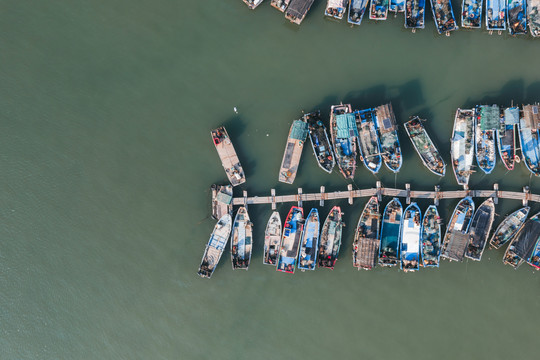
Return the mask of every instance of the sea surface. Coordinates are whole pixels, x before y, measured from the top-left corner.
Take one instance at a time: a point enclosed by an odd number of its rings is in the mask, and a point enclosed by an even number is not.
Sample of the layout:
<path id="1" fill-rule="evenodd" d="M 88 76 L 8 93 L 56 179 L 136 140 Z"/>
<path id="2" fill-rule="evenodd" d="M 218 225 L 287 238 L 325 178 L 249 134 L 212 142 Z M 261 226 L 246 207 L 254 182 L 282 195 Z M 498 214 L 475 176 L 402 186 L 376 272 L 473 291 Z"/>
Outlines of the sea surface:
<path id="1" fill-rule="evenodd" d="M 486 250 L 481 262 L 443 263 L 440 268 L 405 274 L 396 269 L 354 270 L 350 261 L 353 231 L 366 199 L 335 202 L 343 207 L 346 228 L 337 268 L 287 275 L 262 264 L 263 232 L 272 210 L 266 204 L 248 207 L 254 226 L 254 253 L 249 271 L 232 270 L 228 249 L 210 281 L 195 274 L 214 223 L 210 216 L 210 185 L 227 181 L 209 135 L 212 128 L 225 124 L 248 176 L 245 186 L 235 189 L 236 194 L 269 195 L 272 187 L 280 194 L 317 191 L 324 184 L 327 191 L 346 189 L 347 181 L 336 171 L 329 175 L 319 169 L 307 147 L 294 185 L 277 184 L 278 172 L 290 123 L 304 112 L 320 109 L 326 120 L 332 103 L 348 102 L 360 110 L 391 101 L 400 125 L 414 114 L 427 119 L 426 127 L 449 164 L 449 141 L 456 108 L 484 104 L 521 104 L 540 100 L 540 41 L 527 36 L 489 35 L 485 30 L 457 31 L 449 37 L 437 35 L 429 7 L 426 14 L 426 28 L 413 34 L 403 28 L 403 16 L 376 23 L 365 18 L 360 28 L 323 18 L 325 1 L 317 0 L 301 27 L 290 23 L 266 1 L 253 12 L 239 0 L 93 0 L 2 0 L 0 8 L 0 359 L 129 359 L 536 359 L 538 355 L 538 313 L 540 309 L 540 274 L 525 264 L 517 272 L 501 263 L 504 250 Z M 404 165 L 396 177 L 383 167 L 376 177 L 360 166 L 353 184 L 355 188 L 373 187 L 378 179 L 387 187 L 411 185 L 413 189 L 458 189 L 450 166 L 441 180 L 423 167 L 401 126 Z M 470 187 L 490 189 L 497 182 L 502 190 L 520 190 L 526 185 L 540 194 L 540 179 L 531 177 L 522 163 L 509 174 L 499 162 L 493 175 L 473 174 Z M 521 203 L 508 200 L 498 204 L 495 226 Z M 441 201 L 440 212 L 447 222 L 457 200 Z M 284 217 L 292 204 L 282 204 L 277 208 Z M 324 219 L 332 203 L 319 210 Z M 318 203 L 304 203 L 306 213 Z M 459 14 L 460 4 L 454 0 L 454 11 Z M 540 210 L 540 204 L 533 204 L 532 214 Z M 429 202 L 419 202 L 424 211 Z"/>

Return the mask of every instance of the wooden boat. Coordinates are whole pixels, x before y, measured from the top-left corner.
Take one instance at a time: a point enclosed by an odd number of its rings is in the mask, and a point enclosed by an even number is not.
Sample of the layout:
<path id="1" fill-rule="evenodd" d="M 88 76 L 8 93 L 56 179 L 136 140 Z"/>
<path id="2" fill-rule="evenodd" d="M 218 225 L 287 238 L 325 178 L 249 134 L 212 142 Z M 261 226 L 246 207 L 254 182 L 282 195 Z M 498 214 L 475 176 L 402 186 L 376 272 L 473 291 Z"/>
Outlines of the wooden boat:
<path id="1" fill-rule="evenodd" d="M 289 5 L 289 3 L 292 1 L 290 0 L 272 0 L 270 5 L 282 12 L 286 12 L 285 11 Z"/>
<path id="2" fill-rule="evenodd" d="M 274 211 L 270 217 L 266 227 L 265 234 L 264 251 L 263 260 L 263 264 L 272 265 L 276 266 L 281 243 L 282 229 L 282 225 L 280 216 L 278 212 Z"/>
<path id="3" fill-rule="evenodd" d="M 531 207 L 526 206 L 519 209 L 515 211 L 506 217 L 497 228 L 494 233 L 490 241 L 490 247 L 495 249 L 499 248 L 505 244 L 516 235 L 516 234 L 521 228 L 525 222 Z"/>
<path id="4" fill-rule="evenodd" d="M 406 11 L 405 10 L 405 0 L 390 0 L 389 9 L 390 12 L 394 12 L 395 14 L 396 17 L 397 15 L 397 13 Z"/>
<path id="5" fill-rule="evenodd" d="M 303 270 L 315 270 L 318 248 L 320 225 L 318 209 L 313 208 L 306 219 L 304 226 L 304 230 L 300 246 L 300 249 L 298 261 L 298 269 Z"/>
<path id="6" fill-rule="evenodd" d="M 457 109 L 456 113 L 451 142 L 451 157 L 454 173 L 458 184 L 465 187 L 468 186 L 469 177 L 472 172 L 472 165 L 474 153 L 473 140 L 474 142 L 474 111 L 467 109 Z"/>
<path id="7" fill-rule="evenodd" d="M 240 185 L 246 181 L 245 175 L 233 145 L 225 127 L 222 126 L 210 132 L 214 144 L 222 163 L 222 165 L 228 177 L 230 183 L 234 186 Z"/>
<path id="8" fill-rule="evenodd" d="M 368 0 L 351 0 L 349 4 L 348 20 L 348 23 L 355 25 L 360 25 L 362 21 L 366 8 L 367 8 Z"/>
<path id="9" fill-rule="evenodd" d="M 291 184 L 293 183 L 297 174 L 298 168 L 300 161 L 304 144 L 308 133 L 308 124 L 303 120 L 295 120 L 292 124 L 289 132 L 278 178 L 280 182 Z"/>
<path id="10" fill-rule="evenodd" d="M 476 107 L 475 116 L 475 149 L 476 159 L 479 166 L 486 174 L 490 174 L 494 169 L 496 161 L 496 146 L 495 144 L 496 130 L 500 125 L 500 111 L 498 105 L 488 106 L 485 105 Z"/>
<path id="11" fill-rule="evenodd" d="M 526 260 L 530 258 L 530 256 L 540 237 L 540 213 L 537 213 L 528 220 L 524 224 L 510 243 L 503 257 L 503 263 L 511 266 L 516 269 Z"/>
<path id="12" fill-rule="evenodd" d="M 418 29 L 418 28 L 423 29 L 425 26 L 425 18 L 426 0 L 406 0 L 405 13 L 405 28 Z"/>
<path id="13" fill-rule="evenodd" d="M 380 239 L 381 241 L 379 256 L 379 265 L 389 267 L 396 266 L 399 260 L 398 256 L 400 240 L 400 231 L 403 208 L 398 198 L 393 198 L 386 206 L 383 216 Z"/>
<path id="14" fill-rule="evenodd" d="M 254 9 L 260 5 L 263 1 L 264 0 L 243 0 L 243 1 L 249 8 L 253 10 Z"/>
<path id="15" fill-rule="evenodd" d="M 526 262 L 537 270 L 540 270 L 540 237 L 539 237 L 535 245 L 531 254 L 528 258 Z"/>
<path id="16" fill-rule="evenodd" d="M 462 4 L 461 21 L 461 26 L 465 28 L 481 28 L 482 10 L 483 0 L 463 0 Z"/>
<path id="17" fill-rule="evenodd" d="M 450 0 L 431 0 L 431 6 L 434 19 L 438 33 L 441 34 L 445 33 L 448 37 L 450 34 L 450 32 L 458 29 Z"/>
<path id="18" fill-rule="evenodd" d="M 430 205 L 426 211 L 422 222 L 421 239 L 422 266 L 427 267 L 439 267 L 441 234 L 441 221 L 436 205 Z"/>
<path id="19" fill-rule="evenodd" d="M 382 161 L 379 138 L 376 130 L 375 121 L 375 113 L 373 109 L 366 109 L 368 110 L 355 111 L 355 116 L 359 134 L 358 138 L 360 153 L 360 159 L 368 170 L 375 174 L 379 171 L 382 163 Z"/>
<path id="20" fill-rule="evenodd" d="M 527 26 L 527 10 L 526 12 L 527 4 L 527 0 L 508 0 L 508 17 L 507 15 L 508 23 L 508 28 L 511 35 L 526 34 Z"/>
<path id="21" fill-rule="evenodd" d="M 369 14 L 371 20 L 386 20 L 387 18 L 388 13 L 389 1 L 387 0 L 371 0 L 370 10 Z"/>
<path id="22" fill-rule="evenodd" d="M 401 149 L 397 133 L 397 126 L 395 117 L 391 103 L 389 103 L 375 108 L 376 116 L 376 124 L 379 135 L 381 154 L 387 168 L 391 171 L 395 173 L 399 172 L 402 164 L 402 158 Z"/>
<path id="23" fill-rule="evenodd" d="M 401 226 L 400 259 L 400 269 L 406 272 L 411 272 L 419 270 L 420 256 L 420 242 L 422 222 L 422 217 L 420 209 L 414 201 L 405 209 Z"/>
<path id="24" fill-rule="evenodd" d="M 441 250 L 441 257 L 453 261 L 462 261 L 469 241 L 469 238 L 467 233 L 474 213 L 474 203 L 471 197 L 466 197 L 458 203 L 448 224 L 445 235 L 443 239 Z"/>
<path id="25" fill-rule="evenodd" d="M 219 262 L 230 235 L 232 224 L 232 219 L 230 214 L 224 214 L 216 224 L 208 242 L 198 271 L 198 275 L 204 278 L 211 278 L 212 275 Z"/>
<path id="26" fill-rule="evenodd" d="M 540 133 L 539 129 L 540 125 L 539 103 L 534 105 L 527 105 L 523 106 L 523 117 L 520 118 L 519 131 L 520 142 L 521 150 L 526 167 L 531 173 L 537 176 L 540 176 L 540 140 L 539 142 Z"/>
<path id="27" fill-rule="evenodd" d="M 315 0 L 291 0 L 290 4 L 285 11 L 285 18 L 294 23 L 300 25 L 310 9 L 314 1 Z"/>
<path id="28" fill-rule="evenodd" d="M 504 115 L 502 118 L 500 128 L 496 130 L 499 155 L 505 167 L 509 170 L 513 170 L 515 162 L 516 154 L 515 128 L 519 123 L 519 116 L 520 112 L 518 107 L 513 107 L 504 109 Z"/>
<path id="29" fill-rule="evenodd" d="M 283 230 L 281 245 L 276 270 L 279 271 L 289 273 L 294 273 L 298 254 L 298 251 L 303 230 L 303 209 L 299 207 L 293 206 L 288 213 Z"/>
<path id="30" fill-rule="evenodd" d="M 304 121 L 306 121 L 308 125 L 309 135 L 310 140 L 315 157 L 320 168 L 329 173 L 331 173 L 335 165 L 335 160 L 330 141 L 325 127 L 320 116 L 320 111 L 315 112 L 304 115 Z"/>
<path id="31" fill-rule="evenodd" d="M 405 123 L 405 129 L 416 151 L 420 157 L 424 165 L 434 174 L 440 176 L 444 176 L 446 165 L 440 153 L 435 146 L 424 127 L 421 120 L 417 115 L 409 121 Z"/>
<path id="32" fill-rule="evenodd" d="M 252 229 L 253 225 L 250 220 L 246 207 L 240 207 L 236 215 L 232 229 L 231 242 L 231 257 L 233 270 L 238 269 L 243 269 L 248 270 L 252 252 Z"/>
<path id="33" fill-rule="evenodd" d="M 540 0 L 527 0 L 527 9 L 528 15 L 527 19 L 531 35 L 534 37 L 540 37 Z"/>
<path id="34" fill-rule="evenodd" d="M 354 238 L 352 256 L 353 254 L 353 266 L 359 269 L 370 270 L 376 266 L 378 257 L 380 240 L 379 239 L 380 218 L 379 209 L 379 203 L 377 197 L 373 196 L 365 206 L 357 225 Z"/>
<path id="35" fill-rule="evenodd" d="M 349 0 L 327 0 L 327 4 L 325 10 L 325 14 L 326 16 L 334 18 L 340 20 L 342 19 L 346 11 Z"/>
<path id="36" fill-rule="evenodd" d="M 495 206 L 492 198 L 488 198 L 477 209 L 473 216 L 468 234 L 469 238 L 467 249 L 464 256 L 473 260 L 480 261 L 491 231 L 495 213 Z"/>
<path id="37" fill-rule="evenodd" d="M 331 136 L 334 147 L 334 153 L 337 164 L 343 176 L 347 179 L 353 179 L 355 174 L 356 166 L 357 143 L 358 131 L 356 125 L 355 118 L 352 112 L 350 104 L 333 105 L 331 108 L 330 120 Z"/>
<path id="38" fill-rule="evenodd" d="M 486 0 L 486 28 L 491 31 L 495 30 L 499 31 L 506 30 L 506 17 L 507 13 L 506 0 Z"/>
<path id="39" fill-rule="evenodd" d="M 342 230 L 343 226 L 341 210 L 339 206 L 334 206 L 327 217 L 322 228 L 320 240 L 318 259 L 318 263 L 319 267 L 328 268 L 333 270 L 338 257 L 342 239 Z"/>
<path id="40" fill-rule="evenodd" d="M 233 207 L 232 203 L 233 195 L 233 187 L 230 185 L 218 185 L 214 184 L 211 188 L 212 194 L 212 218 L 217 219 L 215 220 L 221 219 L 223 215 L 228 214 L 232 214 Z"/>

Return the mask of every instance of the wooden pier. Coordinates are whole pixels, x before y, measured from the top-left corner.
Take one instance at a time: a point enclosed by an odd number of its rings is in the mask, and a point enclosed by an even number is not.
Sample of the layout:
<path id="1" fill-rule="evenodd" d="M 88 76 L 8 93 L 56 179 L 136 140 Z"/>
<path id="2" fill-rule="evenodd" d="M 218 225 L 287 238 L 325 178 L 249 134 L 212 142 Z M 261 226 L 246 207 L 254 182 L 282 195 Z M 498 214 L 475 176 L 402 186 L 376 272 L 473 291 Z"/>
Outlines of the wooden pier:
<path id="1" fill-rule="evenodd" d="M 248 197 L 247 191 L 243 191 L 243 197 L 233 197 L 233 205 L 239 206 L 243 206 L 262 204 L 271 204 L 274 210 L 278 203 L 297 203 L 300 207 L 305 202 L 319 202 L 320 206 L 323 206 L 325 201 L 345 199 L 352 205 L 355 198 L 361 198 L 375 196 L 381 201 L 383 196 L 405 198 L 407 204 L 416 199 L 432 199 L 437 206 L 440 200 L 449 199 L 459 199 L 469 196 L 479 198 L 484 198 L 493 197 L 495 204 L 500 199 L 506 199 L 519 200 L 526 206 L 529 201 L 536 202 L 540 202 L 540 195 L 535 194 L 531 194 L 528 187 L 524 187 L 522 192 L 506 191 L 499 190 L 499 185 L 495 183 L 492 190 L 471 190 L 471 189 L 447 191 L 441 191 L 439 186 L 435 186 L 434 191 L 413 190 L 410 184 L 405 184 L 405 189 L 399 189 L 383 187 L 381 182 L 377 181 L 375 188 L 357 190 L 353 190 L 350 183 L 346 191 L 339 191 L 327 193 L 322 185 L 319 193 L 303 193 L 302 188 L 298 188 L 297 194 L 285 195 L 276 195 L 275 189 L 271 189 L 270 196 L 256 196 Z"/>

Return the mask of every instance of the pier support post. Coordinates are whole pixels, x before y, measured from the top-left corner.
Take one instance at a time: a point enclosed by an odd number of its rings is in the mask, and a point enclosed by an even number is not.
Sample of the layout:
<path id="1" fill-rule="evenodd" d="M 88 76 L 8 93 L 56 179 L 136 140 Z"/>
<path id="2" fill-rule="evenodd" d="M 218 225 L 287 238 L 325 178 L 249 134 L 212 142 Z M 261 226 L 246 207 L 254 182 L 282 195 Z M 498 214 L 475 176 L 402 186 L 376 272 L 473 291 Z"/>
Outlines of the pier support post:
<path id="1" fill-rule="evenodd" d="M 376 183 L 376 194 L 379 202 L 382 201 L 381 184 L 380 180 L 379 182 L 378 180 Z"/>
<path id="2" fill-rule="evenodd" d="M 528 206 L 528 203 L 530 192 L 529 186 L 525 186 L 523 189 L 524 195 L 522 202 L 523 206 Z"/>
<path id="3" fill-rule="evenodd" d="M 245 190 L 243 190 L 243 193 L 244 207 L 248 208 L 247 207 L 247 191 Z"/>
<path id="4" fill-rule="evenodd" d="M 298 188 L 298 207 L 302 207 L 302 195 L 303 191 L 302 188 Z"/>
<path id="5" fill-rule="evenodd" d="M 348 187 L 348 201 L 349 205 L 352 205 L 353 203 L 353 189 L 352 184 L 348 184 L 347 189 Z"/>
<path id="6" fill-rule="evenodd" d="M 493 185 L 494 189 L 494 196 L 493 200 L 495 205 L 499 204 L 498 203 L 499 193 L 499 187 L 498 183 L 496 183 Z"/>
<path id="7" fill-rule="evenodd" d="M 276 200 L 275 195 L 276 197 L 275 193 L 276 195 L 275 189 L 271 189 L 272 205 L 272 210 L 276 210 Z"/>
<path id="8" fill-rule="evenodd" d="M 440 185 L 436 185 L 435 187 L 435 191 L 434 204 L 437 206 L 439 206 L 440 192 Z"/>
<path id="9" fill-rule="evenodd" d="M 408 183 L 405 184 L 406 190 L 406 204 L 409 205 L 411 201 L 410 194 L 411 190 L 410 189 L 410 184 Z"/>
<path id="10" fill-rule="evenodd" d="M 320 189 L 321 196 L 320 201 L 320 206 L 322 207 L 324 206 L 325 192 L 325 186 L 321 186 Z"/>

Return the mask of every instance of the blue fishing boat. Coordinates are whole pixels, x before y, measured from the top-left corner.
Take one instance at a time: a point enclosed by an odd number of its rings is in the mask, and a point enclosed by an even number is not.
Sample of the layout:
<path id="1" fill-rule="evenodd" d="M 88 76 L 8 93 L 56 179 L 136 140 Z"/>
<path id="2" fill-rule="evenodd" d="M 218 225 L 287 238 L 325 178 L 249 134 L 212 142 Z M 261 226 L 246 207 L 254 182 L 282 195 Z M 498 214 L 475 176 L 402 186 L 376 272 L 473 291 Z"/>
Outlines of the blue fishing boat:
<path id="1" fill-rule="evenodd" d="M 465 256 L 466 257 L 473 260 L 480 261 L 491 230 L 495 214 L 495 206 L 492 198 L 487 198 L 478 208 L 474 214 L 468 234 L 469 236 L 469 240 Z"/>
<path id="2" fill-rule="evenodd" d="M 248 270 L 252 252 L 252 237 L 253 225 L 250 220 L 246 207 L 242 206 L 238 211 L 233 224 L 231 239 L 231 257 L 233 270 L 238 269 L 243 269 Z"/>
<path id="3" fill-rule="evenodd" d="M 401 204 L 398 198 L 395 198 L 387 204 L 384 211 L 381 230 L 381 240 L 379 256 L 379 265 L 389 267 L 397 266 L 399 260 L 398 256 L 399 252 L 401 220 L 402 219 L 403 209 Z"/>
<path id="4" fill-rule="evenodd" d="M 222 216 L 215 226 L 213 231 L 207 244 L 205 250 L 198 272 L 198 275 L 204 278 L 211 278 L 212 275 L 219 262 L 230 235 L 232 224 L 232 219 L 230 214 L 227 213 Z"/>
<path id="5" fill-rule="evenodd" d="M 531 254 L 527 260 L 527 263 L 536 269 L 536 270 L 540 270 L 540 237 L 539 237 L 535 245 Z"/>
<path id="6" fill-rule="evenodd" d="M 527 7 L 528 17 L 527 19 L 531 35 L 534 37 L 540 36 L 540 0 L 527 0 Z"/>
<path id="7" fill-rule="evenodd" d="M 500 126 L 500 110 L 497 105 L 487 106 L 488 105 L 476 106 L 475 119 L 475 147 L 476 159 L 479 166 L 486 174 L 490 174 L 494 169 L 496 162 L 496 131 Z"/>
<path id="8" fill-rule="evenodd" d="M 375 113 L 373 109 L 369 109 L 365 110 L 354 112 L 358 129 L 358 139 L 361 159 L 366 168 L 370 171 L 375 174 L 379 171 L 382 164 L 382 160 L 380 146 L 379 137 L 376 130 L 375 121 Z"/>
<path id="9" fill-rule="evenodd" d="M 323 123 L 320 115 L 320 111 L 305 114 L 303 118 L 308 125 L 309 135 L 310 140 L 315 157 L 320 168 L 326 172 L 331 173 L 335 165 L 335 161 L 330 140 L 329 140 L 326 128 Z"/>
<path id="10" fill-rule="evenodd" d="M 422 222 L 422 217 L 420 209 L 414 201 L 405 209 L 401 226 L 400 265 L 400 269 L 406 272 L 411 272 L 419 270 L 420 258 L 420 242 Z"/>
<path id="11" fill-rule="evenodd" d="M 282 12 L 286 12 L 285 11 L 289 5 L 289 3 L 292 1 L 290 0 L 272 0 L 270 5 Z"/>
<path id="12" fill-rule="evenodd" d="M 504 165 L 509 171 L 514 169 L 516 154 L 516 136 L 515 132 L 516 127 L 519 123 L 519 118 L 520 112 L 518 106 L 504 109 L 504 115 L 501 119 L 500 128 L 496 130 L 499 155 Z"/>
<path id="13" fill-rule="evenodd" d="M 523 106 L 523 117 L 520 118 L 519 131 L 521 150 L 524 160 L 526 166 L 531 173 L 537 176 L 540 176 L 540 144 L 539 139 L 540 135 L 539 128 L 540 123 L 539 104 L 527 105 Z"/>
<path id="14" fill-rule="evenodd" d="M 469 237 L 467 233 L 474 213 L 475 206 L 472 198 L 468 196 L 461 200 L 456 207 L 448 224 L 441 248 L 441 257 L 453 261 L 462 261 L 464 257 L 467 246 L 469 242 Z"/>
<path id="15" fill-rule="evenodd" d="M 343 176 L 347 179 L 353 179 L 356 168 L 357 144 L 358 130 L 356 124 L 355 117 L 352 113 L 351 104 L 341 104 L 331 106 L 330 122 L 331 138 L 334 145 L 334 152 L 337 164 Z"/>
<path id="16" fill-rule="evenodd" d="M 368 0 L 351 0 L 349 6 L 348 18 L 348 22 L 355 25 L 360 25 L 362 21 L 366 8 L 367 8 Z"/>
<path id="17" fill-rule="evenodd" d="M 527 4 L 526 0 L 508 0 L 508 28 L 511 35 L 526 34 L 527 26 L 527 14 L 526 12 Z"/>
<path id="18" fill-rule="evenodd" d="M 276 270 L 281 272 L 294 273 L 300 243 L 303 231 L 303 208 L 292 206 L 288 214 L 285 223 L 282 236 L 281 246 L 277 263 Z"/>
<path id="19" fill-rule="evenodd" d="M 531 258 L 532 251 L 538 248 L 538 241 L 540 238 L 540 213 L 537 213 L 528 220 L 524 224 L 512 240 L 505 252 L 503 259 L 503 263 L 511 266 L 516 269 L 525 261 Z"/>
<path id="20" fill-rule="evenodd" d="M 389 0 L 371 0 L 370 10 L 369 15 L 370 13 L 370 19 L 373 20 L 386 20 L 388 14 Z"/>
<path id="21" fill-rule="evenodd" d="M 379 239 L 380 218 L 379 209 L 379 203 L 376 196 L 370 198 L 363 211 L 359 219 L 356 230 L 353 243 L 353 266 L 359 269 L 371 270 L 376 266 L 378 257 L 380 240 Z"/>
<path id="22" fill-rule="evenodd" d="M 506 21 L 507 13 L 506 0 L 486 0 L 486 28 L 491 31 L 497 30 L 498 31 L 506 30 Z"/>
<path id="23" fill-rule="evenodd" d="M 390 103 L 376 107 L 375 112 L 376 126 L 379 134 L 380 148 L 382 157 L 387 168 L 391 171 L 395 173 L 399 172 L 402 164 L 402 156 L 401 149 L 397 132 L 397 127 L 396 120 L 391 103 Z"/>
<path id="24" fill-rule="evenodd" d="M 425 26 L 425 12 L 426 4 L 425 0 L 406 0 L 405 13 L 405 28 L 415 29 L 419 28 L 423 29 Z"/>
<path id="25" fill-rule="evenodd" d="M 318 248 L 320 223 L 318 209 L 313 208 L 306 219 L 304 226 L 304 230 L 301 242 L 298 263 L 298 269 L 303 270 L 314 270 L 315 268 Z"/>
<path id="26" fill-rule="evenodd" d="M 458 29 L 450 0 L 431 0 L 431 6 L 433 15 L 437 30 L 439 34 L 445 34 L 449 37 L 450 32 Z"/>
<path id="27" fill-rule="evenodd" d="M 422 265 L 425 267 L 439 267 L 441 234 L 441 221 L 436 205 L 430 205 L 426 211 L 422 222 L 421 241 Z"/>
<path id="28" fill-rule="evenodd" d="M 397 15 L 398 12 L 404 12 L 405 10 L 405 0 L 390 0 L 389 11 L 393 12 Z"/>
<path id="29" fill-rule="evenodd" d="M 502 246 L 512 239 L 521 228 L 525 222 L 530 211 L 530 207 L 526 206 L 519 209 L 515 211 L 506 217 L 497 228 L 494 233 L 490 241 L 490 247 L 496 249 L 500 248 Z"/>
<path id="30" fill-rule="evenodd" d="M 329 213 L 325 221 L 321 231 L 320 243 L 318 257 L 318 263 L 319 267 L 329 268 L 333 270 L 338 257 L 342 239 L 342 233 L 343 225 L 341 208 L 338 206 L 334 206 Z"/>
<path id="31" fill-rule="evenodd" d="M 325 15 L 336 19 L 341 20 L 346 12 L 348 0 L 327 0 L 327 5 L 325 11 Z"/>
<path id="32" fill-rule="evenodd" d="M 461 23 L 462 27 L 467 28 L 480 28 L 481 26 L 483 0 L 463 0 L 462 4 Z"/>

